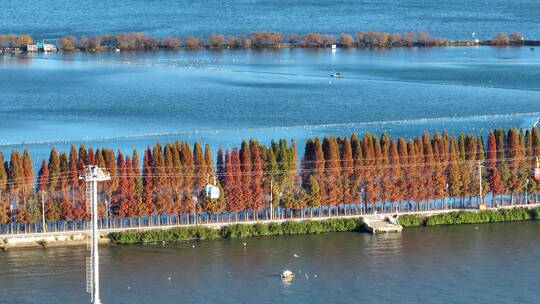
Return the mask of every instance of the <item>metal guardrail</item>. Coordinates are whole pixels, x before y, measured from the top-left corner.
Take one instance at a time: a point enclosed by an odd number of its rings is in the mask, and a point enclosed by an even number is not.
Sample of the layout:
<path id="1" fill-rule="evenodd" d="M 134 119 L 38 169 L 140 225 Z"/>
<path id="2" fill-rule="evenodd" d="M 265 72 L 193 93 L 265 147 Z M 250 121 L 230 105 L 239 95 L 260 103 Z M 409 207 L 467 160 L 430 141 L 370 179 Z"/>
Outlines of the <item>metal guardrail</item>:
<path id="1" fill-rule="evenodd" d="M 358 218 L 362 217 L 368 219 L 372 217 L 377 218 L 383 215 L 395 214 L 404 215 L 430 215 L 462 211 L 477 212 L 481 211 L 477 208 L 454 208 L 450 209 L 441 209 L 421 210 L 390 212 L 376 212 L 364 213 L 359 208 L 357 212 L 352 212 L 348 214 L 344 213 L 336 215 L 320 214 L 315 213 L 312 217 L 310 213 L 304 212 L 302 216 L 295 215 L 294 212 L 286 214 L 282 212 L 277 218 L 272 219 L 267 219 L 243 218 L 239 217 L 235 220 L 219 221 L 204 221 L 204 216 L 202 221 L 185 223 L 179 222 L 175 222 L 171 224 L 163 224 L 129 225 L 120 227 L 106 228 L 102 225 L 98 232 L 102 235 L 106 235 L 112 232 L 133 231 L 140 231 L 160 229 L 168 229 L 180 227 L 191 227 L 198 226 L 218 228 L 229 225 L 238 224 L 255 224 L 259 223 L 263 224 L 276 223 L 280 223 L 286 221 L 296 221 L 347 218 Z M 25 232 L 6 234 L 0 234 L 0 237 L 19 238 L 60 237 L 68 237 L 72 235 L 78 235 L 89 234 L 91 230 L 85 229 L 76 229 L 74 230 L 59 231 L 35 232 Z M 540 208 L 540 203 L 533 203 L 531 204 L 520 204 L 489 207 L 493 210 L 510 209 L 518 207 L 521 208 Z"/>

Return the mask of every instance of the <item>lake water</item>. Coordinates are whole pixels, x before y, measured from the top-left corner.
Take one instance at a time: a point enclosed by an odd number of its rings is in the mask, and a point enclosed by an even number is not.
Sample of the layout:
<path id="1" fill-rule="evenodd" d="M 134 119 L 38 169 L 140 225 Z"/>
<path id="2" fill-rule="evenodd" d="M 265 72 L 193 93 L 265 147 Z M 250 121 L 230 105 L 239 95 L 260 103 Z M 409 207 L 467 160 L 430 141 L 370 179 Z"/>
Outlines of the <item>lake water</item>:
<path id="1" fill-rule="evenodd" d="M 303 50 L 299 49 L 174 52 L 75 54 L 38 54 L 31 57 L 0 56 L 0 147 L 4 152 L 29 146 L 36 157 L 45 158 L 53 145 L 65 150 L 70 144 L 84 142 L 87 146 L 132 149 L 141 149 L 158 141 L 165 142 L 178 139 L 199 140 L 210 143 L 214 148 L 238 145 L 243 138 L 256 137 L 264 142 L 280 137 L 296 139 L 301 152 L 306 137 L 329 134 L 340 135 L 369 131 L 379 133 L 386 130 L 392 135 L 414 136 L 424 131 L 446 130 L 452 133 L 465 132 L 483 133 L 494 127 L 532 127 L 540 117 L 540 52 L 529 48 L 450 47 L 446 48 L 371 50 Z M 345 73 L 346 78 L 334 79 L 328 76 L 337 71 Z"/>
<path id="2" fill-rule="evenodd" d="M 105 304 L 139 303 L 406 303 L 538 303 L 540 292 L 537 283 L 540 272 L 538 265 L 540 258 L 540 222 L 511 223 L 411 229 L 407 229 L 401 234 L 373 235 L 362 233 L 341 233 L 320 235 L 286 236 L 198 242 L 193 249 L 191 244 L 131 246 L 101 246 L 102 300 Z M 84 292 L 84 261 L 88 251 L 83 247 L 15 250 L 0 254 L 0 303 L 85 303 L 89 299 Z M 287 267 L 296 273 L 296 279 L 290 284 L 282 283 L 278 274 Z"/>
<path id="3" fill-rule="evenodd" d="M 540 117 L 540 48 L 451 47 L 447 48 L 368 50 L 270 50 L 76 54 L 38 54 L 32 57 L 0 56 L 0 151 L 30 147 L 37 166 L 53 145 L 65 150 L 71 143 L 126 149 L 141 149 L 150 144 L 181 139 L 207 141 L 215 148 L 236 146 L 244 138 L 255 137 L 267 143 L 271 138 L 295 138 L 301 152 L 306 137 L 329 134 L 340 135 L 368 131 L 408 136 L 435 130 L 483 133 L 494 127 L 533 127 Z M 537 303 L 540 250 L 539 222 L 516 223 L 406 230 L 400 235 L 375 235 L 350 233 L 199 242 L 194 249 L 191 244 L 102 247 L 102 299 L 105 304 L 180 303 Z M 419 29 L 454 39 L 469 39 L 474 31 L 481 40 L 500 32 L 522 31 L 527 37 L 540 39 L 538 4 L 533 0 L 506 1 L 496 0 L 430 2 L 415 0 L 391 1 L 262 1 L 240 0 L 206 1 L 68 1 L 7 0 L 1 2 L 0 32 L 28 33 L 39 38 L 56 38 L 67 34 L 84 35 L 136 31 L 159 35 L 208 35 L 212 33 L 236 34 L 262 30 L 304 33 L 314 31 L 336 34 L 368 29 L 397 32 Z M 85 303 L 84 282 L 85 247 L 13 250 L 0 255 L 0 303 Z M 277 275 L 286 267 L 298 274 L 292 284 L 283 284 Z M 345 79 L 331 79 L 330 73 L 344 72 Z"/>
<path id="4" fill-rule="evenodd" d="M 102 0 L 87 0 L 77 1 L 63 0 L 49 1 L 29 0 L 22 2 L 14 0 L 4 0 L 1 5 L 0 32 L 29 33 L 42 38 L 55 38 L 68 34 L 81 35 L 139 31 L 160 35 L 195 35 L 206 36 L 213 33 L 240 34 L 260 30 L 270 30 L 303 33 L 314 31 L 337 34 L 344 32 L 352 33 L 362 30 L 378 30 L 392 32 L 402 32 L 414 30 L 427 30 L 434 35 L 457 39 L 471 38 L 471 33 L 475 32 L 478 38 L 491 38 L 498 32 L 520 31 L 532 38 L 540 38 L 540 29 L 537 24 L 540 19 L 538 3 L 534 0 L 481 0 L 473 1 L 459 0 L 445 1 L 405 0 L 398 1 L 386 0 L 337 0 L 331 1 L 309 0 L 213 0 L 199 1 L 177 0 L 128 0 L 117 2 Z"/>

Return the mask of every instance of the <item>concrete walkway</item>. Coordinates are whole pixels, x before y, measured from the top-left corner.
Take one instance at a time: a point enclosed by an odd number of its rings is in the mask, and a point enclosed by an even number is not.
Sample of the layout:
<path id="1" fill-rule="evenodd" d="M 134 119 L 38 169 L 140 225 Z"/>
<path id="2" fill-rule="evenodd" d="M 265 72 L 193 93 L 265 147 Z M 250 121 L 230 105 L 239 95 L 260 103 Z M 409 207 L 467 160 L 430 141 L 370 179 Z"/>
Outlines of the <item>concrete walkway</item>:
<path id="1" fill-rule="evenodd" d="M 282 223 L 286 221 L 317 221 L 331 219 L 348 219 L 363 218 L 364 221 L 372 231 L 379 230 L 379 232 L 390 231 L 401 231 L 401 229 L 387 222 L 385 218 L 389 215 L 417 215 L 429 217 L 433 215 L 460 211 L 471 212 L 480 212 L 480 209 L 446 209 L 444 210 L 431 210 L 390 213 L 362 214 L 295 218 L 283 218 L 285 219 L 239 221 L 211 223 L 171 225 L 147 226 L 138 226 L 99 230 L 100 238 L 100 242 L 105 243 L 109 242 L 108 234 L 112 232 L 132 231 L 165 230 L 173 228 L 201 226 L 216 229 L 235 224 L 259 224 Z M 77 230 L 75 231 L 65 231 L 41 233 L 31 233 L 9 234 L 0 235 L 0 248 L 27 247 L 43 247 L 50 246 L 81 245 L 86 243 L 91 230 Z M 488 210 L 494 210 L 518 208 L 526 208 L 528 209 L 540 207 L 540 203 L 524 205 L 502 206 L 494 208 L 488 208 Z"/>

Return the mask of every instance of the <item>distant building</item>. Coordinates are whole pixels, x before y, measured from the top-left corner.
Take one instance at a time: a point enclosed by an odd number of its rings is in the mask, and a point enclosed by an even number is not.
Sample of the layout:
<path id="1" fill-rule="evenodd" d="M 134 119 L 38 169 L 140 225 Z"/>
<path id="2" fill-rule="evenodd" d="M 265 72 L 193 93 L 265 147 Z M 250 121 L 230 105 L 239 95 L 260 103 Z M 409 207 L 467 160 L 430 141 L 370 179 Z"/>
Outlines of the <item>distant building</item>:
<path id="1" fill-rule="evenodd" d="M 41 51 L 48 52 L 57 52 L 58 50 L 57 46 L 56 45 L 56 40 L 48 40 L 44 39 L 43 41 L 37 43 L 37 49 Z"/>
<path id="2" fill-rule="evenodd" d="M 37 52 L 38 50 L 38 46 L 35 44 L 28 44 L 23 46 L 23 50 L 27 52 Z"/>

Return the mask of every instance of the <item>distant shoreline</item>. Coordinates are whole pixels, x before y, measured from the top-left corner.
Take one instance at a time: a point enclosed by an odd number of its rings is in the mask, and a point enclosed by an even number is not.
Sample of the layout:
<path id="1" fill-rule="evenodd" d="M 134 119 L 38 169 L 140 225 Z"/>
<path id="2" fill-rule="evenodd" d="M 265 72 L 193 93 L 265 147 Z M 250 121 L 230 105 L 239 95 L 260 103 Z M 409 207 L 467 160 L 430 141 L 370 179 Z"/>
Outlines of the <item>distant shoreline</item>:
<path id="1" fill-rule="evenodd" d="M 180 37 L 164 37 L 150 36 L 143 33 L 133 33 L 109 34 L 77 37 L 70 35 L 57 39 L 36 40 L 29 35 L 18 35 L 10 34 L 0 35 L 0 54 L 7 54 L 25 52 L 51 51 L 72 52 L 107 52 L 168 50 L 172 51 L 185 50 L 196 50 L 207 49 L 211 50 L 244 49 L 317 48 L 355 48 L 359 49 L 433 47 L 466 46 L 495 46 L 499 47 L 510 46 L 540 46 L 540 40 L 527 39 L 520 33 L 515 32 L 508 35 L 501 33 L 496 34 L 493 38 L 484 40 L 475 39 L 467 40 L 450 40 L 446 38 L 432 37 L 428 32 L 407 32 L 403 34 L 369 31 L 364 32 L 358 32 L 353 35 L 344 33 L 336 37 L 332 35 L 311 32 L 303 35 L 293 34 L 285 35 L 279 32 L 254 32 L 248 35 L 228 35 L 216 34 L 206 38 L 190 36 Z"/>

